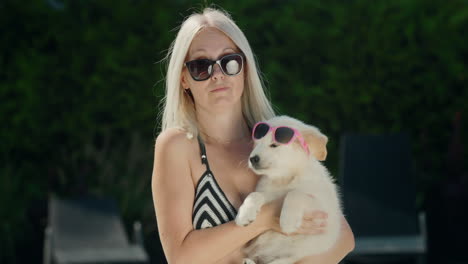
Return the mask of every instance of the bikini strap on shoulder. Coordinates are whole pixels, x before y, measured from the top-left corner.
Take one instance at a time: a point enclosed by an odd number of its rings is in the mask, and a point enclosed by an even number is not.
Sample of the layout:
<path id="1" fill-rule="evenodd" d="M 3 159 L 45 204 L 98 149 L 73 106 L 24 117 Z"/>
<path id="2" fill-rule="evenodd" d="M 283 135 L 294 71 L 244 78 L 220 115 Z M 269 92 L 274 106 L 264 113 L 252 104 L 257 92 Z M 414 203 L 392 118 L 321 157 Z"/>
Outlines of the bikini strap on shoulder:
<path id="1" fill-rule="evenodd" d="M 198 135 L 197 137 L 200 149 L 201 160 L 202 164 L 205 164 L 207 168 L 208 172 L 210 170 L 206 153 L 206 149 L 204 144 L 200 136 Z"/>

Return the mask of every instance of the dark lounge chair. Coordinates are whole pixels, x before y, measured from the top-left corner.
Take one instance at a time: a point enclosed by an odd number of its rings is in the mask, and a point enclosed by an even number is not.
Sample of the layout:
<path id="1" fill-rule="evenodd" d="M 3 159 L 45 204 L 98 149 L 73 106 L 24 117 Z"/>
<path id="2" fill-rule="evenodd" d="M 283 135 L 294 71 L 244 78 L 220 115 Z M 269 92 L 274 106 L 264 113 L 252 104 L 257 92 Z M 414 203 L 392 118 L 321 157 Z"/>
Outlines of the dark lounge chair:
<path id="1" fill-rule="evenodd" d="M 405 259 L 425 264 L 426 240 L 425 213 L 416 211 L 416 191 L 414 183 L 414 175 L 411 160 L 410 142 L 407 134 L 379 135 L 370 135 L 348 134 L 342 137 L 340 149 L 340 182 L 345 215 L 355 235 L 355 249 L 345 259 L 345 263 L 387 263 L 393 260 L 397 263 Z"/>
<path id="2" fill-rule="evenodd" d="M 45 231 L 44 254 L 43 264 L 47 264 L 56 263 L 60 264 L 67 263 L 148 263 L 148 256 L 144 249 L 141 231 L 141 226 L 138 222 L 134 224 L 133 236 L 134 238 L 134 243 L 129 243 L 115 202 L 108 199 L 84 198 L 69 200 L 63 200 L 51 195 L 49 202 L 49 214 L 48 225 Z"/>

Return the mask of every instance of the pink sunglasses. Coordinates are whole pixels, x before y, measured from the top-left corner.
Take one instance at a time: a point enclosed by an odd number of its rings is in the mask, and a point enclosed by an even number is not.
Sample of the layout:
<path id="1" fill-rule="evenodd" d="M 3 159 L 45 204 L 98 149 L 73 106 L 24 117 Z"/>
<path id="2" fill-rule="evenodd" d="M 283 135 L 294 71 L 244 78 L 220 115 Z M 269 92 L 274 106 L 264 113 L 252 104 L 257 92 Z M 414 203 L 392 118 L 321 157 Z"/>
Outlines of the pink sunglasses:
<path id="1" fill-rule="evenodd" d="M 294 141 L 294 139 L 298 139 L 301 145 L 308 155 L 309 154 L 309 150 L 308 146 L 306 142 L 298 130 L 294 128 L 286 126 L 281 126 L 273 127 L 268 124 L 264 122 L 259 122 L 254 125 L 252 132 L 252 136 L 253 140 L 258 140 L 262 138 L 266 135 L 272 130 L 273 132 L 273 136 L 274 142 L 279 143 L 277 144 L 287 145 Z"/>

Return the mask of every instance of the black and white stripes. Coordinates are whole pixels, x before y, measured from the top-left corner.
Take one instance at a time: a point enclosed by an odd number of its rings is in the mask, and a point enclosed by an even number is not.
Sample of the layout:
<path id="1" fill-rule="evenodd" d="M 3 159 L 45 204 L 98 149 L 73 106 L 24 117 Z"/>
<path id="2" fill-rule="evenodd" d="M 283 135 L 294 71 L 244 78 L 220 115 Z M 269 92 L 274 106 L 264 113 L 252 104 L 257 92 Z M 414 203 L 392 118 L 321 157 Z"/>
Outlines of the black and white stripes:
<path id="1" fill-rule="evenodd" d="M 207 170 L 202 176 L 198 183 L 196 188 L 192 219 L 193 219 L 193 227 L 196 229 L 200 229 L 212 227 L 234 220 L 237 213 L 235 208 L 231 204 L 213 176 L 211 171 Z"/>

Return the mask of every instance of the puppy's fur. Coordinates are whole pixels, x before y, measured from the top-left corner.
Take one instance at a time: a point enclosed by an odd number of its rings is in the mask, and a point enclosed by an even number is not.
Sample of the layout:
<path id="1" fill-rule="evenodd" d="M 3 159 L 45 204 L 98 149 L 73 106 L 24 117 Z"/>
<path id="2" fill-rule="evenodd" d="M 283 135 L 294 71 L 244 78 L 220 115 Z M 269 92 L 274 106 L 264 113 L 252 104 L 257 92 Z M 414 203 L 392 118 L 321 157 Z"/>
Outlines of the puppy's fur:
<path id="1" fill-rule="evenodd" d="M 289 145 L 276 145 L 273 140 L 271 132 L 256 142 L 250 157 L 259 156 L 259 162 L 255 163 L 249 162 L 249 167 L 261 177 L 256 187 L 256 191 L 249 194 L 240 208 L 235 220 L 237 225 L 245 226 L 254 221 L 263 204 L 280 197 L 284 197 L 280 218 L 280 225 L 283 232 L 288 234 L 296 231 L 302 224 L 304 211 L 322 210 L 328 214 L 326 229 L 324 233 L 309 235 L 294 235 L 288 236 L 272 231 L 265 232 L 249 243 L 245 250 L 248 258 L 244 260 L 244 264 L 291 264 L 306 256 L 323 252 L 330 248 L 338 238 L 340 229 L 341 209 L 337 189 L 328 171 L 321 163 L 326 157 L 327 153 L 326 149 L 327 137 L 316 128 L 305 124 L 298 120 L 285 116 L 277 116 L 265 122 L 272 126 L 287 126 L 295 128 L 301 133 L 308 145 L 310 152 L 309 156 L 297 140 Z"/>

